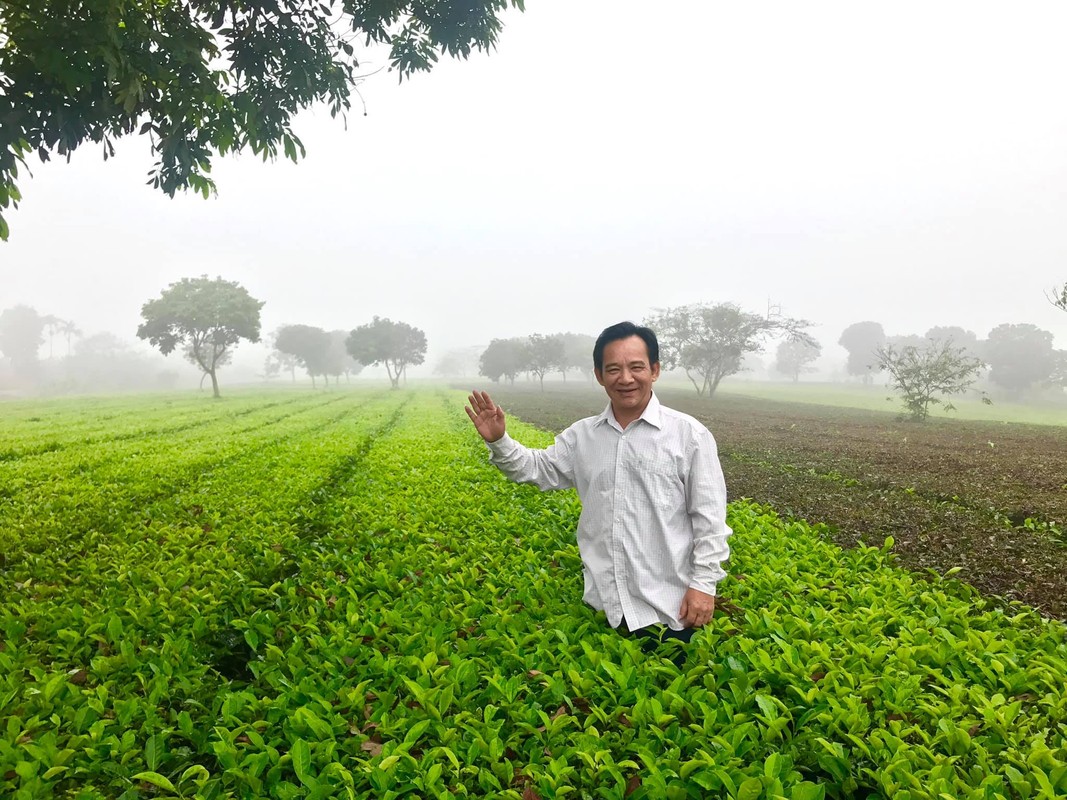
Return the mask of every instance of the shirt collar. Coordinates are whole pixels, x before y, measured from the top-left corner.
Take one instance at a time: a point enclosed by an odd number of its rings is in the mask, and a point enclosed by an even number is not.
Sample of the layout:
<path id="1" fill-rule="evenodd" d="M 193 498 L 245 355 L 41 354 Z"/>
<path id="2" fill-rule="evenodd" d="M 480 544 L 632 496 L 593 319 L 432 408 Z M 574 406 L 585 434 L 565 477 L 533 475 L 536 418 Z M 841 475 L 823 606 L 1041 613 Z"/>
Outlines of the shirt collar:
<path id="1" fill-rule="evenodd" d="M 662 408 L 659 400 L 654 391 L 646 407 L 638 419 L 647 422 L 657 429 L 662 429 Z M 616 420 L 609 401 L 605 408 L 597 418 L 594 424 L 599 425 L 603 423 L 607 423 L 612 425 L 617 428 L 621 429 L 621 425 Z"/>

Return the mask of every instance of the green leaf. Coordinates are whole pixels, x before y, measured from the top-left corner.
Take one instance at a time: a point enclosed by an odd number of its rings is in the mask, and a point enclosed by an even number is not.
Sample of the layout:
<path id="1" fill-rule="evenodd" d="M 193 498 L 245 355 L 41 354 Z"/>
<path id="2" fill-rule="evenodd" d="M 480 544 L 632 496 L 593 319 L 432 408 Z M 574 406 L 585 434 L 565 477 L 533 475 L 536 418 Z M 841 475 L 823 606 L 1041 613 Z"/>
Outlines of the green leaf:
<path id="1" fill-rule="evenodd" d="M 310 772 L 311 754 L 310 746 L 307 741 L 298 738 L 292 745 L 290 752 L 292 759 L 294 770 L 299 780 L 306 786 L 312 787 L 316 784 Z"/>
<path id="2" fill-rule="evenodd" d="M 763 792 L 763 783 L 761 779 L 757 778 L 748 778 L 739 786 L 736 796 L 736 800 L 757 800 Z"/>
<path id="3" fill-rule="evenodd" d="M 154 771 L 144 771 L 133 776 L 133 780 L 145 782 L 172 793 L 177 794 L 177 790 L 168 778 Z"/>

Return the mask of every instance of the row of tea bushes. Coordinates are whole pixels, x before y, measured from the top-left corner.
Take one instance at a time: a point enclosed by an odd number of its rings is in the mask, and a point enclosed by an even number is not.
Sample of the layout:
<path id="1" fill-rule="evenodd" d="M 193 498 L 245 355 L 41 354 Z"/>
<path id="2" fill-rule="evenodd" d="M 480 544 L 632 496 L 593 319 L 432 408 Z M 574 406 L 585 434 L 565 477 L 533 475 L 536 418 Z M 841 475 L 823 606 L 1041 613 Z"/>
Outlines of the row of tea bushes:
<path id="1" fill-rule="evenodd" d="M 924 798 L 1052 798 L 1067 795 L 1067 638 L 1064 627 L 1022 609 L 1010 618 L 949 578 L 918 578 L 893 566 L 890 546 L 843 551 L 830 545 L 819 527 L 780 519 L 771 510 L 743 501 L 731 506 L 733 556 L 714 623 L 695 637 L 680 668 L 671 660 L 673 642 L 650 654 L 607 629 L 603 616 L 581 605 L 581 566 L 573 538 L 579 507 L 573 492 L 545 494 L 506 482 L 491 466 L 455 392 L 313 395 L 305 412 L 260 429 L 235 419 L 231 444 L 219 439 L 220 466 L 195 478 L 181 436 L 151 439 L 153 451 L 174 453 L 177 492 L 156 499 L 148 517 L 136 485 L 115 489 L 116 526 L 79 532 L 77 508 L 68 511 L 68 541 L 89 537 L 92 543 L 72 562 L 19 552 L 0 574 L 0 795 L 20 798 L 257 797 L 539 797 Z M 513 436 L 543 446 L 551 437 L 511 420 Z M 145 480 L 168 482 L 160 460 Z"/>

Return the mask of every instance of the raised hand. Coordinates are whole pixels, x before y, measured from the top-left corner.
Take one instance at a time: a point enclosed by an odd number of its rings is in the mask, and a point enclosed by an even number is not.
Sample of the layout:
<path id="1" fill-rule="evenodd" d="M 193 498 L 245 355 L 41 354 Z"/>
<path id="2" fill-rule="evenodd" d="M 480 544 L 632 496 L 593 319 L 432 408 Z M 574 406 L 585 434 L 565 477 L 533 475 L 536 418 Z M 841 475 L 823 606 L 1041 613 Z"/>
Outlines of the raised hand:
<path id="1" fill-rule="evenodd" d="M 465 406 L 465 410 L 483 439 L 488 442 L 493 442 L 501 438 L 506 431 L 505 420 L 505 415 L 502 409 L 494 403 L 488 393 L 475 390 L 468 397 L 469 405 Z"/>

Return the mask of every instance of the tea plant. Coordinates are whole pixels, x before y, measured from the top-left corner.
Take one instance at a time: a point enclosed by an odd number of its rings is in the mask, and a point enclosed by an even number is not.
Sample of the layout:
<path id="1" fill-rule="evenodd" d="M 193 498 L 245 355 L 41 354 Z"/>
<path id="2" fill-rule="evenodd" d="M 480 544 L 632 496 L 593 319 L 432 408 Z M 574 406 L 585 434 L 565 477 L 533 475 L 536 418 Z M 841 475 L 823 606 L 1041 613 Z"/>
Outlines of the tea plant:
<path id="1" fill-rule="evenodd" d="M 110 444 L 87 417 L 81 421 L 92 445 L 57 434 L 52 450 L 27 448 L 5 475 L 16 479 L 0 508 L 0 796 L 16 798 L 620 797 L 651 798 L 1056 798 L 1067 793 L 1067 630 L 1019 606 L 1008 616 L 950 577 L 916 576 L 894 567 L 891 546 L 840 551 L 818 526 L 781 520 L 771 509 L 747 502 L 733 503 L 730 578 L 721 585 L 720 614 L 691 643 L 681 669 L 670 660 L 675 642 L 647 655 L 581 602 L 582 569 L 573 535 L 580 507 L 573 493 L 543 494 L 500 477 L 462 411 L 461 393 L 362 392 L 247 397 L 241 415 L 204 414 L 195 403 L 143 423 L 132 400 L 113 406 Z M 512 434 L 533 446 L 550 443 L 547 435 L 513 421 Z M 43 413 L 58 424 L 65 408 L 54 405 Z"/>

